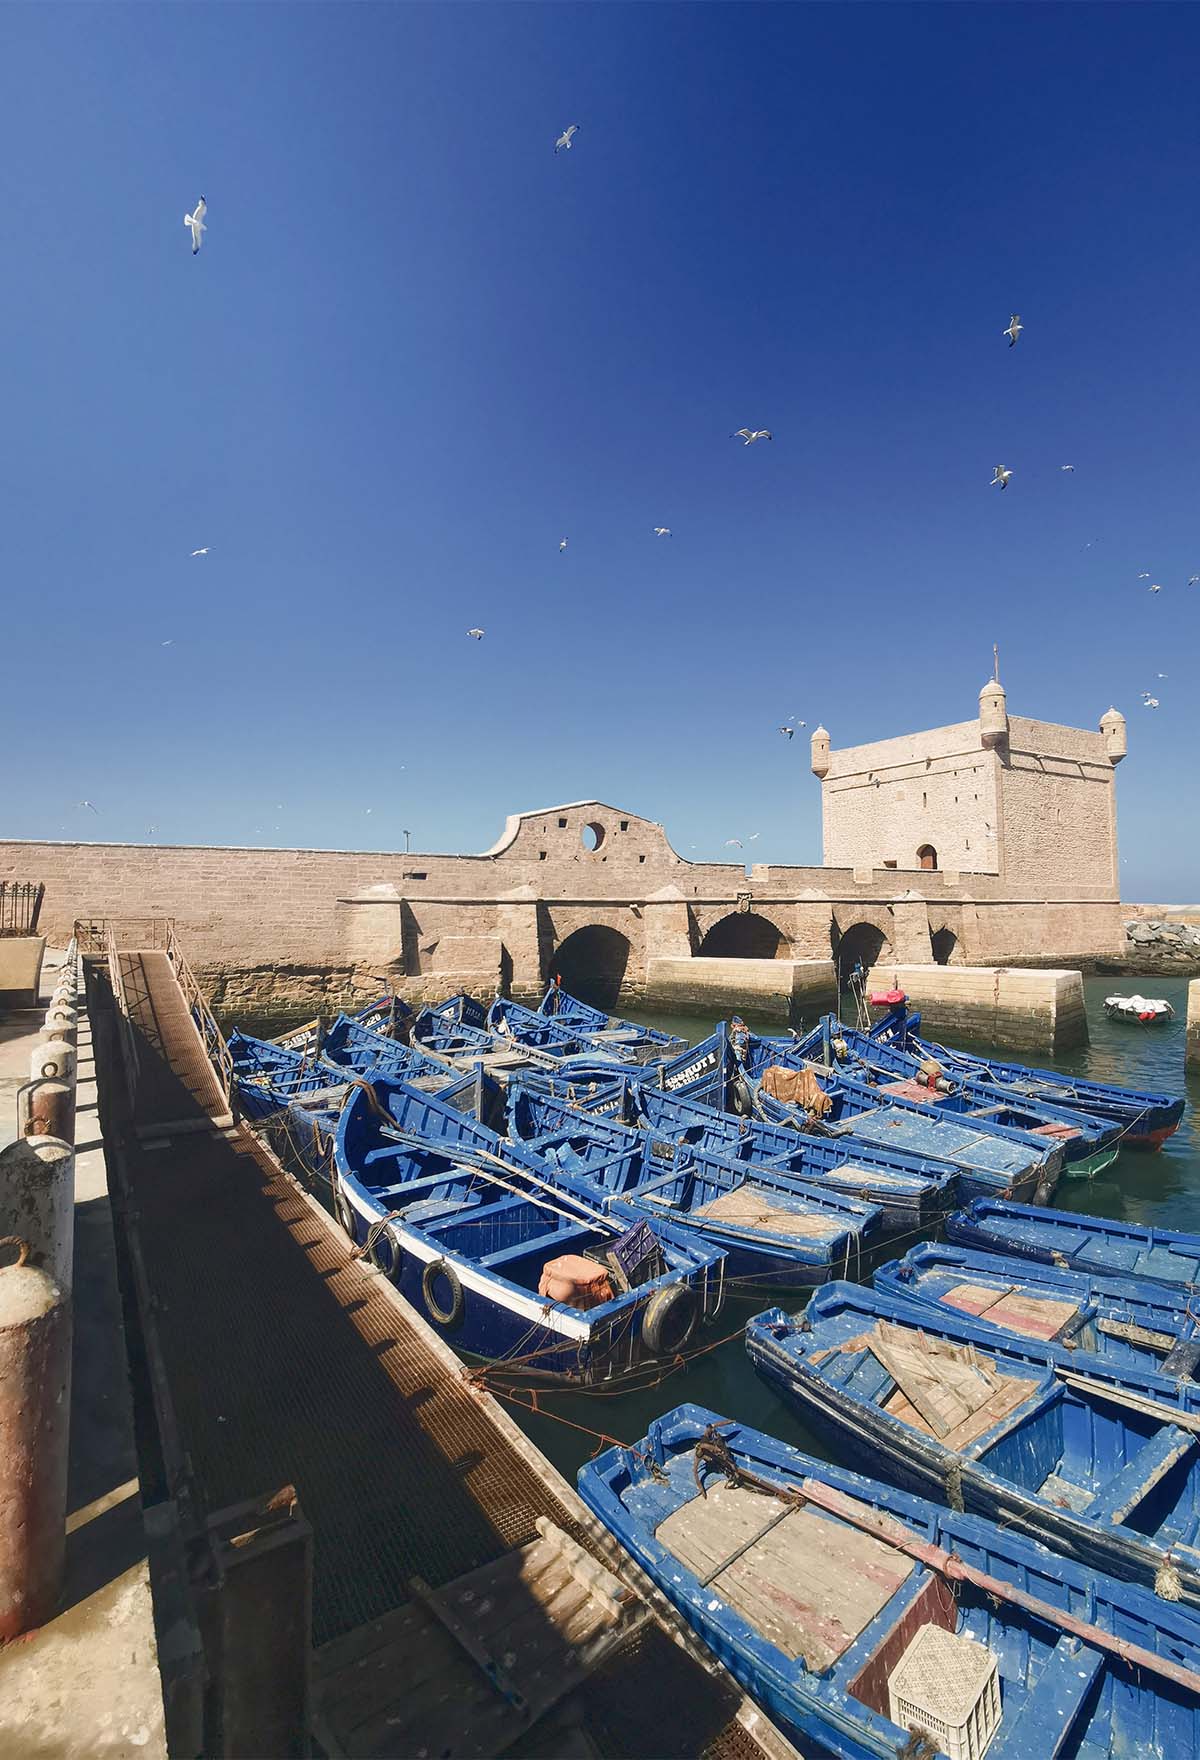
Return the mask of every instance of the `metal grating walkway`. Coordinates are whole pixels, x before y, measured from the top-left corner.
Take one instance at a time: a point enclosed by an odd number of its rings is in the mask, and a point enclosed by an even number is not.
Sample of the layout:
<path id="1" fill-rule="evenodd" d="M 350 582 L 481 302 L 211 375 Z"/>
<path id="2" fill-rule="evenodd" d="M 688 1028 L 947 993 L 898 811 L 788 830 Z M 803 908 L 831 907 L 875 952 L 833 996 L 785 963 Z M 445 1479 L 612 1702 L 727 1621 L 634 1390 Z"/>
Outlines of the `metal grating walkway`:
<path id="1" fill-rule="evenodd" d="M 145 1134 L 158 1130 L 205 1128 L 210 1125 L 225 1126 L 231 1122 L 228 1105 L 167 952 L 159 950 L 122 950 L 117 955 L 121 985 L 136 1055 L 137 1073 L 136 1098 L 137 1128 Z"/>

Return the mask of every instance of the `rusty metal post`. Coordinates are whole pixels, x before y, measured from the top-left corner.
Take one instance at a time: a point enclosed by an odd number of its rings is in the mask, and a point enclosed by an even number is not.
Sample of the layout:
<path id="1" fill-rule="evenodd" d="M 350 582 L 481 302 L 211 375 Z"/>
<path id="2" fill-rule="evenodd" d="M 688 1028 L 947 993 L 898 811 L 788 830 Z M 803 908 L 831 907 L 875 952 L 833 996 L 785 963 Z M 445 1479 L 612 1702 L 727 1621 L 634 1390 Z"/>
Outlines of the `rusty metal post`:
<path id="1" fill-rule="evenodd" d="M 28 1243 L 11 1239 L 0 1240 L 0 1258 L 9 1258 L 15 1248 L 16 1261 L 0 1265 L 0 1644 L 40 1625 L 53 1615 L 61 1592 L 65 1539 L 69 1423 L 70 1303 L 49 1276 L 28 1263 Z"/>
<path id="2" fill-rule="evenodd" d="M 301 1512 L 294 1488 L 286 1485 L 279 1493 L 225 1509 L 208 1519 L 206 1581 L 198 1586 L 199 1617 L 211 1684 L 206 1750 L 227 1760 L 252 1760 L 265 1754 L 283 1760 L 311 1754 L 310 1722 L 312 1530 Z"/>
<path id="3" fill-rule="evenodd" d="M 68 1143 L 74 1140 L 76 1089 L 74 1082 L 36 1080 L 26 1084 L 18 1091 L 18 1106 L 17 1123 L 19 1134 L 24 1137 L 34 1136 L 59 1138 Z"/>
<path id="4" fill-rule="evenodd" d="M 69 1143 L 55 1138 L 36 1135 L 17 1140 L 0 1152 L 0 1235 L 18 1237 L 27 1244 L 31 1266 L 44 1271 L 69 1297 L 73 1282 L 74 1194 L 74 1152 Z"/>

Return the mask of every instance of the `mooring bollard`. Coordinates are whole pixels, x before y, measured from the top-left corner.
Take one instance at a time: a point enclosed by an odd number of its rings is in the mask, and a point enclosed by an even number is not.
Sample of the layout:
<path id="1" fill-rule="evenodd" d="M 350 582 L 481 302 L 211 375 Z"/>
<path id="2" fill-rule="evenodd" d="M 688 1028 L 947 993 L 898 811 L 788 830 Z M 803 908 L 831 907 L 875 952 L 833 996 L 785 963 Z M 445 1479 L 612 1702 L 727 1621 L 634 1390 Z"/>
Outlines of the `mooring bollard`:
<path id="1" fill-rule="evenodd" d="M 31 1056 L 30 1074 L 32 1078 L 74 1080 L 76 1059 L 74 1048 L 59 1038 L 37 1044 Z"/>
<path id="2" fill-rule="evenodd" d="M 49 1026 L 59 1022 L 73 1030 L 77 1024 L 77 1011 L 72 1005 L 52 1000 L 47 1010 L 45 1024 Z"/>
<path id="3" fill-rule="evenodd" d="M 38 1032 L 39 1045 L 50 1043 L 65 1043 L 75 1051 L 77 1044 L 77 1029 L 75 1024 L 59 1020 L 42 1025 Z"/>
<path id="4" fill-rule="evenodd" d="M 37 1136 L 58 1138 L 69 1144 L 74 1141 L 76 1086 L 74 1081 L 43 1080 L 38 1079 L 24 1085 L 18 1092 L 17 1129 L 21 1137 Z"/>
<path id="5" fill-rule="evenodd" d="M 16 1252 L 15 1262 L 0 1265 L 0 1644 L 46 1622 L 54 1612 L 61 1592 L 65 1541 L 69 1420 L 70 1306 L 62 1291 L 47 1274 L 28 1263 L 28 1243 L 10 1238 L 0 1241 L 0 1260 Z"/>
<path id="6" fill-rule="evenodd" d="M 45 1271 L 68 1297 L 73 1283 L 74 1191 L 74 1152 L 69 1143 L 53 1137 L 33 1134 L 13 1143 L 0 1152 L 0 1236 L 20 1238 L 26 1245 L 32 1267 Z"/>

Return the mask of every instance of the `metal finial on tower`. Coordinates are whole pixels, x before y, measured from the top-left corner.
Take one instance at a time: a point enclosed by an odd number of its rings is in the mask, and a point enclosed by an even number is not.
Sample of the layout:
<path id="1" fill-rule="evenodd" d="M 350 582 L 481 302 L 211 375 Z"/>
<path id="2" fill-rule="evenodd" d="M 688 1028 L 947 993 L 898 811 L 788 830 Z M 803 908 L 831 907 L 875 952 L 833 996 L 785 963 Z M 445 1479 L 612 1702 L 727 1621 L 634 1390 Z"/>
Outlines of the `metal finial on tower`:
<path id="1" fill-rule="evenodd" d="M 993 650 L 994 663 L 993 676 L 995 682 L 999 683 L 999 673 L 998 644 L 993 643 Z"/>

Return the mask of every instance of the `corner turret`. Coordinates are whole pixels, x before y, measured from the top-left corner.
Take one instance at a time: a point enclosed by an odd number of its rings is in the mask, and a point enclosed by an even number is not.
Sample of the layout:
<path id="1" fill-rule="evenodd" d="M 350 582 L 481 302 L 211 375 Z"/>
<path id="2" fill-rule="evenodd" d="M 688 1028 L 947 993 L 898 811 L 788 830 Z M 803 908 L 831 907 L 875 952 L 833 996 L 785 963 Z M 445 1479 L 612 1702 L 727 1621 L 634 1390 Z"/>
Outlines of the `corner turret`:
<path id="1" fill-rule="evenodd" d="M 811 736 L 811 769 L 818 778 L 824 779 L 830 767 L 830 735 L 823 726 L 818 726 Z"/>
<path id="2" fill-rule="evenodd" d="M 1004 744 L 1008 737 L 1008 724 L 1006 704 L 1006 694 L 998 679 L 993 678 L 987 681 L 979 696 L 980 711 L 979 718 L 981 744 L 987 749 L 993 749 Z"/>
<path id="3" fill-rule="evenodd" d="M 1114 707 L 1110 707 L 1099 723 L 1100 730 L 1104 737 L 1107 754 L 1111 763 L 1115 765 L 1121 761 L 1127 753 L 1127 726 L 1125 717 Z"/>

